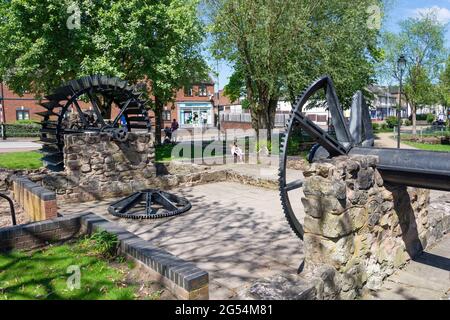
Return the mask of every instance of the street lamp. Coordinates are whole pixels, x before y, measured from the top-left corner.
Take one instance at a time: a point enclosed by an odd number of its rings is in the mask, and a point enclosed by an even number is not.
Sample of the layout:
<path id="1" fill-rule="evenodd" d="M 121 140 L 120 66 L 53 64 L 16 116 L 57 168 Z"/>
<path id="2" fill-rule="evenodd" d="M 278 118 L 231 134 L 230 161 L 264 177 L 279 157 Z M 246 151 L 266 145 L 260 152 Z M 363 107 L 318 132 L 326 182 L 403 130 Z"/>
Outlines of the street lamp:
<path id="1" fill-rule="evenodd" d="M 403 79 L 403 75 L 406 68 L 406 64 L 407 62 L 405 56 L 402 54 L 399 58 L 397 62 L 398 68 L 398 70 L 400 74 L 399 105 L 397 112 L 398 125 L 397 128 L 398 132 L 397 133 L 397 148 L 400 149 L 401 139 L 400 135 L 401 131 L 401 120 L 402 100 Z"/>

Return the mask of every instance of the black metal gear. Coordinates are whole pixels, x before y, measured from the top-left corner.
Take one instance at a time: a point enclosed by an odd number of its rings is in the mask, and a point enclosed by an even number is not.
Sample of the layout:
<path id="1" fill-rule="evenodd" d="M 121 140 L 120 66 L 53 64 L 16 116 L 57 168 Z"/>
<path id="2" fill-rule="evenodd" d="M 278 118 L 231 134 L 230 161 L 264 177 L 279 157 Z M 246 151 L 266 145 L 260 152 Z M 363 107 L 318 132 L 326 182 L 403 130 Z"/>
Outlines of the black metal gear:
<path id="1" fill-rule="evenodd" d="M 301 179 L 288 183 L 286 179 L 289 141 L 294 134 L 295 129 L 301 124 L 302 129 L 311 136 L 311 138 L 322 145 L 325 145 L 329 155 L 333 156 L 346 154 L 347 150 L 341 146 L 342 145 L 320 129 L 301 112 L 308 101 L 315 93 L 324 90 L 327 95 L 327 99 L 336 99 L 334 90 L 330 77 L 323 77 L 317 80 L 302 93 L 295 101 L 291 110 L 289 119 L 286 125 L 285 132 L 282 138 L 281 145 L 281 150 L 279 170 L 279 185 L 280 197 L 284 214 L 291 228 L 300 239 L 303 239 L 304 230 L 293 209 L 291 203 L 289 196 L 289 192 L 300 188 L 304 185 Z M 318 147 L 313 147 L 314 155 Z M 345 131 L 342 135 L 348 135 Z"/>
<path id="2" fill-rule="evenodd" d="M 146 219 L 155 219 L 175 216 L 183 213 L 191 209 L 192 205 L 186 198 L 180 197 L 170 193 L 155 189 L 147 189 L 133 194 L 110 205 L 108 212 L 113 215 L 121 218 L 145 220 Z"/>
<path id="3" fill-rule="evenodd" d="M 148 115 L 146 104 L 142 99 L 142 92 L 135 87 L 120 79 L 112 77 L 94 75 L 71 81 L 59 88 L 52 94 L 45 97 L 48 101 L 40 104 L 47 110 L 37 114 L 43 117 L 40 142 L 44 145 L 40 151 L 43 155 L 44 165 L 54 171 L 63 171 L 63 158 L 64 136 L 68 134 L 107 131 L 118 141 L 126 141 L 127 133 L 133 130 L 141 129 L 151 131 L 151 121 Z M 117 108 L 118 114 L 114 119 L 106 119 L 111 117 L 111 108 Z M 86 111 L 86 104 L 90 106 Z M 83 99 L 89 102 L 83 102 Z"/>

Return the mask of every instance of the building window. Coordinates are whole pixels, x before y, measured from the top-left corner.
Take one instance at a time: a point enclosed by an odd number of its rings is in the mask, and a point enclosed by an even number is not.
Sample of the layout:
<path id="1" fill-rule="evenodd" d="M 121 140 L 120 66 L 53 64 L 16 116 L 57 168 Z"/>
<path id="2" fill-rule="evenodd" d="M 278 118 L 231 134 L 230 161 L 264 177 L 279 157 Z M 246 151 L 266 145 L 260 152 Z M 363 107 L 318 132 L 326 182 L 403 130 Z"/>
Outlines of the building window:
<path id="1" fill-rule="evenodd" d="M 29 110 L 16 110 L 16 120 L 28 120 L 30 119 L 30 115 Z"/>
<path id="2" fill-rule="evenodd" d="M 171 112 L 169 111 L 163 111 L 163 115 L 162 116 L 164 121 L 171 121 Z"/>
<path id="3" fill-rule="evenodd" d="M 184 95 L 187 96 L 192 97 L 193 95 L 193 87 L 191 86 L 186 86 L 184 89 Z"/>
<path id="4" fill-rule="evenodd" d="M 324 123 L 328 122 L 327 121 L 327 115 L 317 115 L 317 122 Z"/>
<path id="5" fill-rule="evenodd" d="M 204 97 L 206 97 L 208 93 L 207 92 L 207 88 L 205 84 L 203 84 L 199 86 L 199 96 Z"/>

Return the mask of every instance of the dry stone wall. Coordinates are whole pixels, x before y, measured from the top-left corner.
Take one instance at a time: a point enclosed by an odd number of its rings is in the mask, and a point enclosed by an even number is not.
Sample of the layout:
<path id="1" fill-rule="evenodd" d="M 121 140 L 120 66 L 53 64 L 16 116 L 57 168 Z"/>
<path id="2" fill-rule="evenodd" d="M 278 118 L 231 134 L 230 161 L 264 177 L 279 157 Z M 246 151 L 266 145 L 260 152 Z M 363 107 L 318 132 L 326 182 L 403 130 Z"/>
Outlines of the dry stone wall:
<path id="1" fill-rule="evenodd" d="M 304 196 L 302 200 L 306 214 L 304 223 L 305 231 L 304 241 L 305 249 L 305 274 L 316 280 L 318 297 L 325 299 L 352 299 L 362 295 L 366 289 L 375 290 L 380 288 L 383 280 L 418 254 L 426 247 L 440 239 L 447 230 L 448 224 L 448 216 L 436 215 L 428 210 L 430 192 L 427 190 L 386 185 L 377 169 L 377 158 L 370 156 L 355 156 L 351 157 L 341 157 L 314 164 L 305 173 Z"/>

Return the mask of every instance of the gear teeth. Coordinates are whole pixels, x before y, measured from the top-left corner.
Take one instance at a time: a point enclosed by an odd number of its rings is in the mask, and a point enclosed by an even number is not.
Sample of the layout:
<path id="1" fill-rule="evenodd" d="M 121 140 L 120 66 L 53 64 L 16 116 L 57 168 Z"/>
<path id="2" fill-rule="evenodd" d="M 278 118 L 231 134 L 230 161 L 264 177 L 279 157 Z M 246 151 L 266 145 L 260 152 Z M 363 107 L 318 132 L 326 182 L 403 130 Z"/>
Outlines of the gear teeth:
<path id="1" fill-rule="evenodd" d="M 306 97 L 323 88 L 323 86 L 318 86 L 319 83 L 327 84 L 328 76 L 322 76 L 316 80 L 299 95 L 296 98 L 290 112 L 290 116 L 286 126 L 285 132 L 280 144 L 282 152 L 280 157 L 279 180 L 279 194 L 284 214 L 292 231 L 301 239 L 303 239 L 304 229 L 296 217 L 291 206 L 288 193 L 283 189 L 286 184 L 286 179 L 285 181 L 287 166 L 286 168 L 287 158 L 287 147 L 290 136 L 292 132 L 293 126 L 296 123 L 295 118 L 295 113 L 298 112 L 301 105 L 307 103 Z"/>

